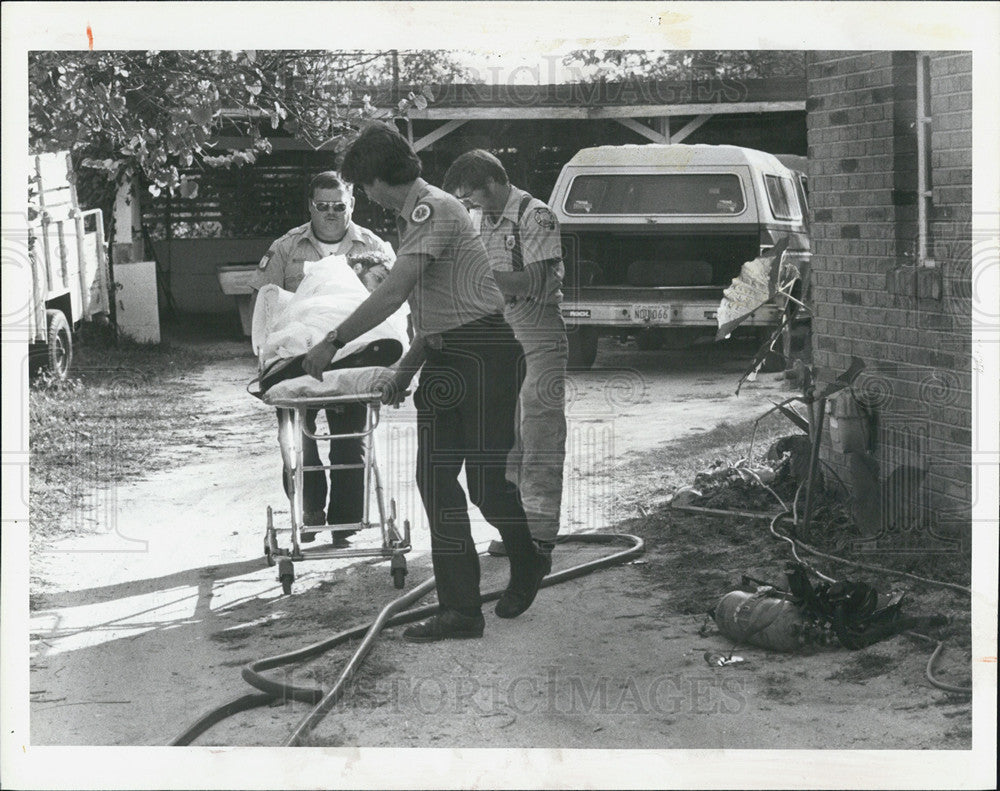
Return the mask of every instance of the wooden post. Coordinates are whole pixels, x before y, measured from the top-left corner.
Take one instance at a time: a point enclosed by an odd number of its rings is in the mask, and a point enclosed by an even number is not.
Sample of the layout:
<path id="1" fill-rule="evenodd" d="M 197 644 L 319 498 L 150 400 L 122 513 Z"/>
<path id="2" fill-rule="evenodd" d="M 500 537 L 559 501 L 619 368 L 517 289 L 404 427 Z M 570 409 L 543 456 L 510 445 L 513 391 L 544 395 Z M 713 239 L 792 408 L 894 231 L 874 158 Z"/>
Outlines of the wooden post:
<path id="1" fill-rule="evenodd" d="M 655 128 L 665 139 L 667 143 L 671 143 L 670 120 L 670 116 L 663 116 L 655 119 Z"/>

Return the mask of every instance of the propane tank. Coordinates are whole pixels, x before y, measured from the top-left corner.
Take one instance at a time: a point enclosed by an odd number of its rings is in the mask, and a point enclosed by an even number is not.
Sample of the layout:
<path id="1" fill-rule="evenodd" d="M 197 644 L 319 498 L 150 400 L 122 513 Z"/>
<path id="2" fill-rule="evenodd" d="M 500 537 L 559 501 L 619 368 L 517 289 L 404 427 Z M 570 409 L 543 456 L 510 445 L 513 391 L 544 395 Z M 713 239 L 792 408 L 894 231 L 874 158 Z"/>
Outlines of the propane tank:
<path id="1" fill-rule="evenodd" d="M 808 622 L 799 609 L 793 602 L 770 589 L 765 589 L 756 593 L 733 591 L 724 595 L 715 608 L 714 619 L 721 633 L 736 643 L 753 645 L 777 651 L 797 651 L 803 647 Z"/>

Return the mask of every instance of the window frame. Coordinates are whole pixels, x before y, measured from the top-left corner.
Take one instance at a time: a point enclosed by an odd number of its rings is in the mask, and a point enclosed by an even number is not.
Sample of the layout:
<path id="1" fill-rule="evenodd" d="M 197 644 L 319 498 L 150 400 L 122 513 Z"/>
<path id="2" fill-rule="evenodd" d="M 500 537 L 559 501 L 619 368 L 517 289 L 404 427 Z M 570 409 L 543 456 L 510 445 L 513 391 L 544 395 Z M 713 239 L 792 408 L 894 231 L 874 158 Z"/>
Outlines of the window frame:
<path id="1" fill-rule="evenodd" d="M 767 196 L 769 208 L 774 219 L 789 222 L 801 222 L 803 218 L 803 208 L 800 204 L 798 193 L 792 177 L 768 173 L 763 173 L 764 183 L 764 190 Z M 789 206 L 789 212 L 788 216 L 780 214 L 775 204 L 770 187 L 771 179 L 779 185 Z"/>
<path id="2" fill-rule="evenodd" d="M 562 210 L 568 218 L 617 218 L 654 217 L 675 218 L 687 217 L 730 218 L 744 216 L 749 208 L 746 186 L 742 176 L 738 171 L 728 170 L 710 170 L 685 173 L 666 173 L 656 170 L 646 170 L 635 172 L 582 172 L 574 175 L 567 188 L 562 204 Z M 727 176 L 736 179 L 739 187 L 742 206 L 738 212 L 678 212 L 674 213 L 654 212 L 583 212 L 571 210 L 571 197 L 578 180 L 586 178 L 635 178 L 644 176 L 656 176 L 669 178 L 679 176 Z"/>

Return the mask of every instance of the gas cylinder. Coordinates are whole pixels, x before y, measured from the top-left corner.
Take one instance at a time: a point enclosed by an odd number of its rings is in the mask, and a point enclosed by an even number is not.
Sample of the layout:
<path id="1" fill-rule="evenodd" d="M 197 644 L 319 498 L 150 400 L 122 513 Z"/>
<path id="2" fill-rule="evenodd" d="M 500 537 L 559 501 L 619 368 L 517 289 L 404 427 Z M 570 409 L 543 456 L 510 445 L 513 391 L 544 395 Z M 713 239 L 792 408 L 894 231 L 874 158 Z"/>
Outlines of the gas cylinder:
<path id="1" fill-rule="evenodd" d="M 723 595 L 715 609 L 714 619 L 721 633 L 738 644 L 749 644 L 772 650 L 789 652 L 801 649 L 805 641 L 805 633 L 808 622 L 795 603 L 769 589 L 754 593 L 733 591 Z"/>

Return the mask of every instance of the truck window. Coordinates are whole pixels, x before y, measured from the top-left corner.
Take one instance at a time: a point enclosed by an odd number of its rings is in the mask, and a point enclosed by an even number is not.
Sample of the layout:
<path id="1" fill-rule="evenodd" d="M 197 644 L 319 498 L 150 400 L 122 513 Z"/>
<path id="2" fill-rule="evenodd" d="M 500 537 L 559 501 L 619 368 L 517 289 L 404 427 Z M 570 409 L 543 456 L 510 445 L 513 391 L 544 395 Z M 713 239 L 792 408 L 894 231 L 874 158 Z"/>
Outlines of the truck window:
<path id="1" fill-rule="evenodd" d="M 574 178 L 564 205 L 565 213 L 572 215 L 719 215 L 738 214 L 744 210 L 745 202 L 740 179 L 736 174 L 707 173 L 703 174 L 655 174 L 643 175 L 621 174 L 582 175 Z"/>
<path id="2" fill-rule="evenodd" d="M 800 220 L 802 216 L 799 204 L 792 181 L 788 178 L 771 175 L 765 175 L 765 181 L 768 198 L 772 213 L 775 219 L 790 220 Z"/>

